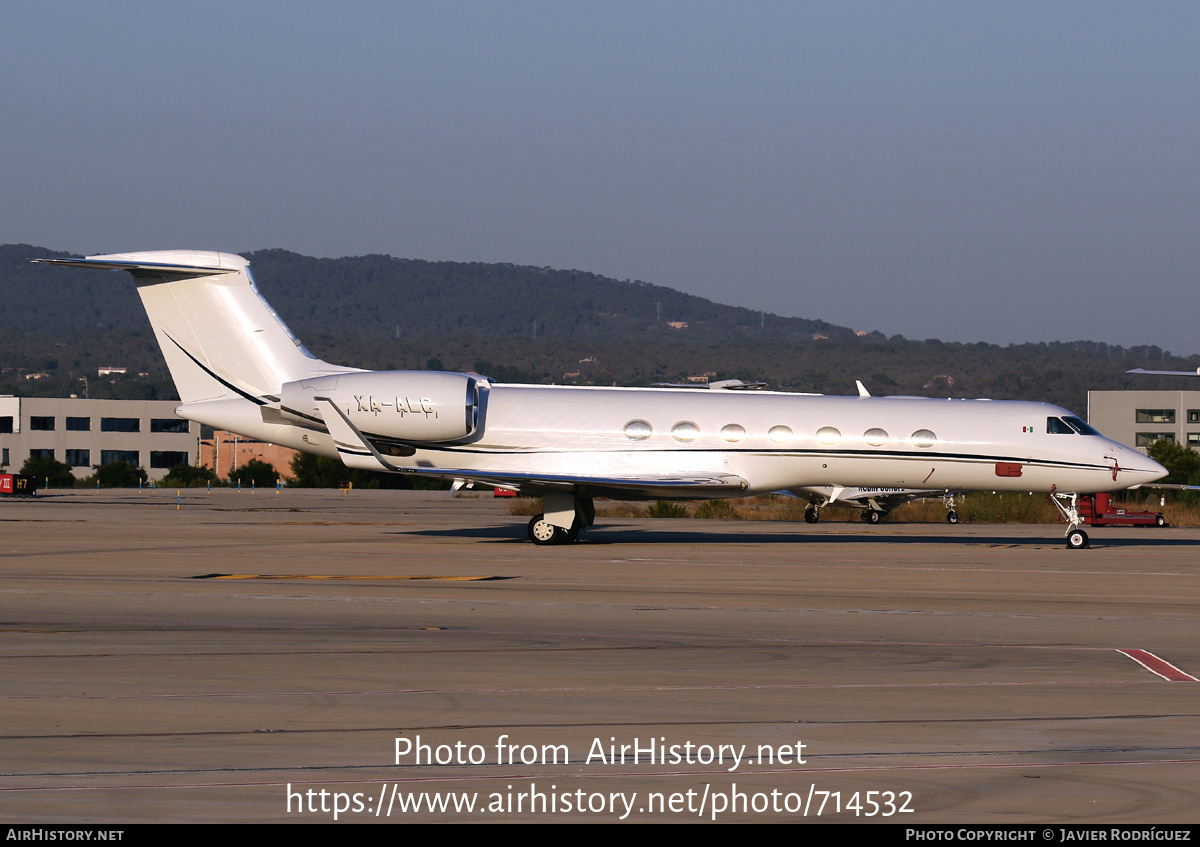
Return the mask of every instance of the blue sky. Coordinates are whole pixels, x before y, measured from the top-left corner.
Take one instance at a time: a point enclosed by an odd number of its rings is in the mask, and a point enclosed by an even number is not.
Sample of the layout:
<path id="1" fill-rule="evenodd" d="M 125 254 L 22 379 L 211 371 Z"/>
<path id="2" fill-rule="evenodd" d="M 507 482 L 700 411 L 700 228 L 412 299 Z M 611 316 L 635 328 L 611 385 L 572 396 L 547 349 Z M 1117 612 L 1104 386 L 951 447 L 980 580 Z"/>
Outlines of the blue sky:
<path id="1" fill-rule="evenodd" d="M 0 240 L 84 252 L 184 247 L 236 251 L 281 247 L 321 257 L 378 253 L 433 260 L 490 261 L 572 268 L 662 284 L 725 302 L 916 338 L 1003 343 L 1084 338 L 1200 354 L 1197 326 L 1200 202 L 1200 3 L 853 2 L 820 3 L 576 2 L 68 2 L 6 3 L 0 22 Z"/>

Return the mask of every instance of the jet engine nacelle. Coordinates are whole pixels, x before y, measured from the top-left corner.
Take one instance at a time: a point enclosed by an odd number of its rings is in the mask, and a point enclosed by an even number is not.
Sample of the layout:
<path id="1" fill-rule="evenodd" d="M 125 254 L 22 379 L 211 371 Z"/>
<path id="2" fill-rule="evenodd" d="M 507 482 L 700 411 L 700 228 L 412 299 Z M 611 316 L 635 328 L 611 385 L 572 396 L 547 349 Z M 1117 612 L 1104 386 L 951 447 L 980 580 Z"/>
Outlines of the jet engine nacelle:
<path id="1" fill-rule="evenodd" d="M 284 383 L 280 393 L 282 417 L 299 422 L 321 423 L 329 410 L 317 398 L 330 398 L 364 435 L 416 442 L 441 442 L 458 440 L 473 435 L 478 424 L 479 410 L 479 394 L 477 380 L 464 374 L 420 371 L 382 371 L 331 375 Z"/>

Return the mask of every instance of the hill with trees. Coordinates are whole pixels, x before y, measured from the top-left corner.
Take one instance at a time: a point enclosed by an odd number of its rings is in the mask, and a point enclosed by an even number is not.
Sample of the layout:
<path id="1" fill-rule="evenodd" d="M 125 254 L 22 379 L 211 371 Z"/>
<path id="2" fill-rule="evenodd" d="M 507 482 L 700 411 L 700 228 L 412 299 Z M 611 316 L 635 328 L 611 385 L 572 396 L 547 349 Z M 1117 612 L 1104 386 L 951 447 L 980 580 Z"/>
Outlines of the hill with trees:
<path id="1" fill-rule="evenodd" d="M 819 320 L 764 314 L 637 281 L 619 281 L 584 272 L 499 264 L 418 261 L 384 256 L 314 259 L 279 249 L 248 253 L 259 289 L 316 355 L 338 363 L 376 369 L 424 368 L 477 371 L 507 382 L 644 385 L 698 378 L 764 380 L 774 389 L 852 394 L 860 378 L 873 393 L 1047 400 L 1085 413 L 1087 389 L 1197 387 L 1185 378 L 1130 377 L 1123 372 L 1132 367 L 1196 369 L 1200 357 L 1176 358 L 1153 346 L 1126 348 L 1092 340 L 1004 346 L 909 340 L 875 331 L 863 334 Z M 29 257 L 70 255 L 28 245 L 0 245 L 0 393 L 34 396 L 80 396 L 149 399 L 175 397 L 174 389 L 134 288 L 124 274 L 32 265 Z M 125 366 L 126 374 L 97 375 L 100 367 Z"/>

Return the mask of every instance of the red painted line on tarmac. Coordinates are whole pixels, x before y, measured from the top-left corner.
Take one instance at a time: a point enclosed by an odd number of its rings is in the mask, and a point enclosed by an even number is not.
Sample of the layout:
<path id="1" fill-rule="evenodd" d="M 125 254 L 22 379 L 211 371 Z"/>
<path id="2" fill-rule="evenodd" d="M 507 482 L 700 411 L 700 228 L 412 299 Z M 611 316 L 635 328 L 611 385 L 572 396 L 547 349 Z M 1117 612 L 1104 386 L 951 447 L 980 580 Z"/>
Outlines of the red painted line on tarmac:
<path id="1" fill-rule="evenodd" d="M 1151 672 L 1164 679 L 1171 682 L 1190 681 L 1195 682 L 1200 681 L 1197 677 L 1188 674 L 1157 656 L 1147 651 L 1139 649 L 1118 649 L 1118 652 L 1130 658 Z"/>

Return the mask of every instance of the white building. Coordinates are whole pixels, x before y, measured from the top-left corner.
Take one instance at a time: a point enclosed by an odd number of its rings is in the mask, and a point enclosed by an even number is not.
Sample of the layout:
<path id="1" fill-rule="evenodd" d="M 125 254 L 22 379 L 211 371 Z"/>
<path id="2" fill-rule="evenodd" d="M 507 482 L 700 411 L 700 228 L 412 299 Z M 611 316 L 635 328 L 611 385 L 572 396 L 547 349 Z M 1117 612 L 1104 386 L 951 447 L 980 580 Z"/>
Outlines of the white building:
<path id="1" fill-rule="evenodd" d="M 1126 391 L 1090 391 L 1088 397 L 1088 422 L 1106 436 L 1144 451 L 1155 441 L 1162 438 L 1200 450 L 1200 391 L 1130 390 Z"/>
<path id="2" fill-rule="evenodd" d="M 18 472 L 29 456 L 48 456 L 71 466 L 77 479 L 91 476 L 94 466 L 117 460 L 144 468 L 151 479 L 163 479 L 171 466 L 181 463 L 196 465 L 200 424 L 178 418 L 173 412 L 179 401 L 35 398 L 0 396 L 0 462 L 8 473 Z"/>

